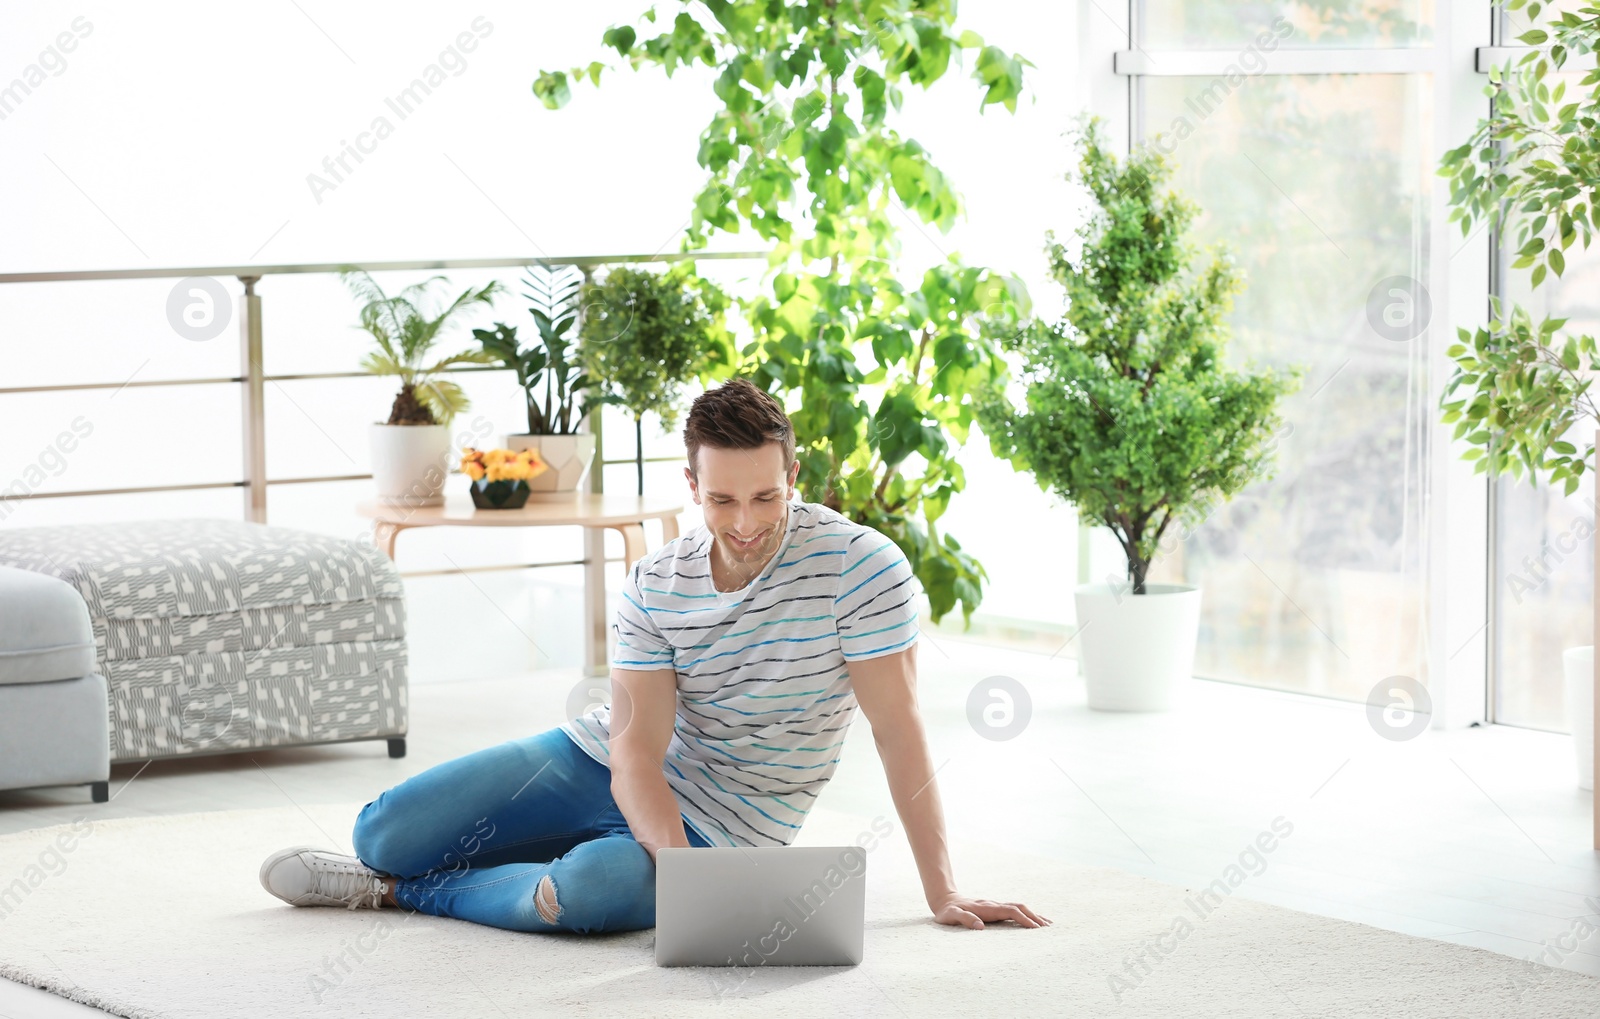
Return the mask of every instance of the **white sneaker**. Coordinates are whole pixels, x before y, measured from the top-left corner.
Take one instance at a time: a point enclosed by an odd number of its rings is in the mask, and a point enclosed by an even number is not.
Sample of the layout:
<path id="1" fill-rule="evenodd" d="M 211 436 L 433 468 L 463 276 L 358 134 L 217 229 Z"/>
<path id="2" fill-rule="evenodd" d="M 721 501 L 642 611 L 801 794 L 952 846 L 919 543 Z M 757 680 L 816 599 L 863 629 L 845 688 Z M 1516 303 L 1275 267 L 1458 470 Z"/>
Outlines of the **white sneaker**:
<path id="1" fill-rule="evenodd" d="M 356 857 L 300 845 L 280 851 L 268 857 L 261 867 L 259 875 L 263 889 L 294 906 L 343 905 L 349 909 L 381 907 L 384 882 L 377 872 L 363 864 Z"/>

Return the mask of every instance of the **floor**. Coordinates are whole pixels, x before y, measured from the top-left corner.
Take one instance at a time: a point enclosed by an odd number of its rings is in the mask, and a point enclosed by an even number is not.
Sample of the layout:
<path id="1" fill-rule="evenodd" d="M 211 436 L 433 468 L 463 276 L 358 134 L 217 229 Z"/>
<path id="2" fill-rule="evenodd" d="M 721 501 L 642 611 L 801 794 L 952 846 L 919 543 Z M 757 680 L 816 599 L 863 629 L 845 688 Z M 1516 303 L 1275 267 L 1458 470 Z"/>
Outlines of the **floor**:
<path id="1" fill-rule="evenodd" d="M 1072 660 L 930 635 L 925 629 L 920 652 L 920 700 L 930 736 L 948 826 L 957 839 L 1001 840 L 1072 863 L 1108 866 L 1191 887 L 1208 884 L 1237 863 L 1248 873 L 1235 893 L 1285 907 L 1531 959 L 1561 938 L 1576 950 L 1546 955 L 1546 961 L 1600 977 L 1600 936 L 1574 938 L 1583 919 L 1600 926 L 1600 854 L 1590 848 L 1590 794 L 1578 790 L 1569 738 L 1497 726 L 1391 740 L 1378 734 L 1359 705 L 1205 681 L 1188 683 L 1177 710 L 1155 716 L 1090 712 Z M 408 757 L 391 761 L 381 742 L 279 750 L 115 767 L 109 804 L 89 806 L 86 788 L 0 792 L 0 833 L 66 823 L 92 809 L 96 819 L 232 808 L 365 800 L 419 770 L 478 748 L 556 725 L 583 684 L 575 669 L 552 669 L 491 679 L 413 685 Z M 894 814 L 865 720 L 860 720 L 822 802 L 841 809 Z M 0 1017 L 102 1014 L 34 989 L 0 980 Z M 996 677 L 1011 677 L 1026 693 L 1009 708 L 1022 730 L 1007 740 L 988 739 L 971 720 L 995 702 Z M 956 880 L 966 894 L 1020 900 L 1064 923 L 1072 919 L 997 875 L 963 872 L 956 859 Z M 130 862 L 130 872 L 182 889 L 182 874 L 161 875 L 158 861 Z M 1280 834 L 1270 853 L 1252 849 L 1261 832 Z M 348 847 L 346 830 L 328 832 L 330 845 Z"/>

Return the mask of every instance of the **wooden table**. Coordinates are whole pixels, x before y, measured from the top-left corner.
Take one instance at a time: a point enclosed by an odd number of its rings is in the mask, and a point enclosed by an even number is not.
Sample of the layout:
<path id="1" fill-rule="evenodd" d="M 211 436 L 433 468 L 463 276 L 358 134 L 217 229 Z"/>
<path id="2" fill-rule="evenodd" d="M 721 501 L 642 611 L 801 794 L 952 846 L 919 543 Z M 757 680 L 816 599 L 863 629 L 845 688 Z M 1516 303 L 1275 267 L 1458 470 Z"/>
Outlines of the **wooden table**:
<path id="1" fill-rule="evenodd" d="M 664 543 L 679 536 L 678 517 L 684 506 L 673 498 L 584 492 L 554 501 L 529 501 L 523 508 L 504 510 L 478 510 L 466 494 L 447 494 L 445 505 L 415 507 L 368 500 L 357 505 L 357 513 L 374 521 L 374 542 L 393 560 L 396 538 L 401 531 L 414 528 L 445 526 L 484 527 L 573 526 L 583 527 L 585 580 L 584 613 L 584 675 L 605 675 L 609 672 L 604 565 L 604 530 L 613 528 L 624 537 L 625 572 L 648 551 L 642 522 L 652 519 L 661 519 Z"/>

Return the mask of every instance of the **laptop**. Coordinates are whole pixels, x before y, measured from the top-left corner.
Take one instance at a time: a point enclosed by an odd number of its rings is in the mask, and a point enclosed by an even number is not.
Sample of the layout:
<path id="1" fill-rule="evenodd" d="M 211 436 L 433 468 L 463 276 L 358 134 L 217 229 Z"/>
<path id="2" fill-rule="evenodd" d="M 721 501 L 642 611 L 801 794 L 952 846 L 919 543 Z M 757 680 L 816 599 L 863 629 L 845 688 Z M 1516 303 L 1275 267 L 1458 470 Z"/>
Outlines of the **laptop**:
<path id="1" fill-rule="evenodd" d="M 860 846 L 820 847 L 663 847 L 656 852 L 656 911 L 655 960 L 658 966 L 834 966 L 859 964 L 863 959 L 866 854 Z"/>

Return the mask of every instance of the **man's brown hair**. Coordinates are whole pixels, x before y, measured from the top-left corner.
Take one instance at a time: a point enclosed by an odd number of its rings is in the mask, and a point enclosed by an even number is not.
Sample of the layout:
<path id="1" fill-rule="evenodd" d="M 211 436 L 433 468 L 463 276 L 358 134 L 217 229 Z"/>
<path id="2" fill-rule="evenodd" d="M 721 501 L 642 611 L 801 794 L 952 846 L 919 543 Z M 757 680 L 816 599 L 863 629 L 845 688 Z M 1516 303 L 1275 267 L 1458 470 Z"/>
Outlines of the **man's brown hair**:
<path id="1" fill-rule="evenodd" d="M 698 479 L 698 450 L 703 446 L 728 449 L 756 449 L 773 440 L 781 443 L 785 474 L 791 469 L 795 456 L 795 438 L 792 424 L 778 401 L 744 377 L 736 377 L 717 388 L 709 389 L 693 401 L 683 433 L 691 474 Z"/>

